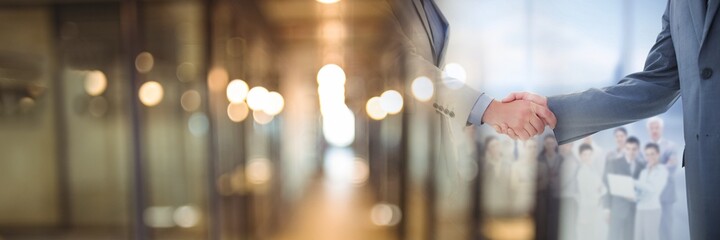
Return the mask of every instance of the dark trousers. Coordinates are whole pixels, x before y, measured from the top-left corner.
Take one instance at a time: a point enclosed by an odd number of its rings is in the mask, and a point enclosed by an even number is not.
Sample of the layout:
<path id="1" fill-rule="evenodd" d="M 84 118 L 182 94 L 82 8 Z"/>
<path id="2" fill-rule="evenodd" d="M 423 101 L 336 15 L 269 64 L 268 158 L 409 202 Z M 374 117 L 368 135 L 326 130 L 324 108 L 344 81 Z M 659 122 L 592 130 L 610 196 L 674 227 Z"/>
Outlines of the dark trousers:
<path id="1" fill-rule="evenodd" d="M 560 199 L 549 195 L 549 192 L 540 192 L 536 197 L 536 204 L 533 216 L 535 223 L 535 227 L 536 231 L 535 240 L 555 240 L 559 238 L 560 205 Z"/>
<path id="2" fill-rule="evenodd" d="M 634 234 L 634 230 L 635 214 L 633 210 L 633 213 L 628 215 L 627 213 L 617 213 L 611 212 L 608 240 L 633 240 Z"/>

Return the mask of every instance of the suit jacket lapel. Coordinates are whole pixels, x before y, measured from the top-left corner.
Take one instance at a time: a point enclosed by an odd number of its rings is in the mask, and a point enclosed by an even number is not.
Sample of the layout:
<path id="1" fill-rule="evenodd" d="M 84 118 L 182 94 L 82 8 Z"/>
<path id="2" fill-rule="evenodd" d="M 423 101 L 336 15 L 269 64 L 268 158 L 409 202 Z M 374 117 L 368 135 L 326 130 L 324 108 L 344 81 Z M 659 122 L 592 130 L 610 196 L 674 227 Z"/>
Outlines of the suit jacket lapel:
<path id="1" fill-rule="evenodd" d="M 433 43 L 433 39 L 431 30 L 429 25 L 430 25 L 427 18 L 422 1 L 423 0 L 413 0 L 413 3 L 417 12 L 418 16 L 421 20 L 425 29 L 426 33 L 428 37 L 428 42 L 429 40 L 431 48 L 432 50 L 434 45 Z M 433 51 L 433 58 L 435 57 L 434 50 Z M 434 58 L 433 61 L 434 63 Z"/>
<path id="2" fill-rule="evenodd" d="M 705 16 L 706 12 L 706 8 L 704 6 L 704 0 L 691 0 L 687 2 L 691 16 L 695 34 L 696 34 L 696 39 L 701 43 L 703 30 Z"/>
<path id="3" fill-rule="evenodd" d="M 700 47 L 701 46 L 702 47 L 707 36 L 715 16 L 717 12 L 720 5 L 720 0 L 709 0 L 708 3 L 707 9 L 707 13 L 704 20 L 704 25 L 702 38 Z"/>

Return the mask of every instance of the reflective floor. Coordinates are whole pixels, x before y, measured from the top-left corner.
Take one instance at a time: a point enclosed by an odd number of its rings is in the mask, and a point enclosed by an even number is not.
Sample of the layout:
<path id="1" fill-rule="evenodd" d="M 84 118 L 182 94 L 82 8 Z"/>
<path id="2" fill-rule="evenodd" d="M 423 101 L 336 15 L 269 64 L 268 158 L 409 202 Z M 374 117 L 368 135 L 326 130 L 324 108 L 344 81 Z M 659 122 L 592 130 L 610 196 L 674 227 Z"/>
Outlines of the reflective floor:
<path id="1" fill-rule="evenodd" d="M 372 239 L 384 240 L 397 239 L 392 230 L 376 225 L 379 223 L 392 221 L 392 218 L 399 218 L 399 216 L 393 216 L 393 212 L 383 208 L 373 209 L 376 198 L 368 187 L 353 188 L 350 192 L 338 193 L 336 184 L 325 180 L 320 180 L 311 186 L 308 196 L 299 203 L 297 212 L 289 219 L 287 227 L 272 239 L 285 240 L 322 240 L 345 239 L 351 240 Z"/>

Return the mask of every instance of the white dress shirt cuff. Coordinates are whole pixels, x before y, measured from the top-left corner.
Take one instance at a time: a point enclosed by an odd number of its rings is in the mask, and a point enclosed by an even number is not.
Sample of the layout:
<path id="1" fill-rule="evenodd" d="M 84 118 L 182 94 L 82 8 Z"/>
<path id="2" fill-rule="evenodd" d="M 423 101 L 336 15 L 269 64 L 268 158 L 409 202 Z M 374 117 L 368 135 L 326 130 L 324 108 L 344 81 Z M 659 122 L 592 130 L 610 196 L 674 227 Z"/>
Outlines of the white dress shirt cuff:
<path id="1" fill-rule="evenodd" d="M 473 124 L 478 126 L 483 124 L 482 119 L 483 116 L 486 110 L 490 104 L 494 99 L 488 96 L 488 95 L 484 93 L 479 96 L 471 110 L 468 120 L 468 123 Z"/>

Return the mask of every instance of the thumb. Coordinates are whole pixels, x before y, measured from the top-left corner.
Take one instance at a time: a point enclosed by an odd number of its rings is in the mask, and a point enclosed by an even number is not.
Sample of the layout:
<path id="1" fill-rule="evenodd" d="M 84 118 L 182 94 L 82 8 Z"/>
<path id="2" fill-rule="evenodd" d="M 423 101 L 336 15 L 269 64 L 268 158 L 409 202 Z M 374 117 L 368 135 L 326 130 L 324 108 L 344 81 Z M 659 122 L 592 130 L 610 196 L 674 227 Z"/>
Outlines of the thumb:
<path id="1" fill-rule="evenodd" d="M 504 103 L 512 102 L 512 101 L 524 99 L 524 96 L 527 94 L 523 92 L 514 92 L 503 98 L 501 102 Z"/>
<path id="2" fill-rule="evenodd" d="M 525 94 L 524 94 L 522 99 L 525 100 L 530 101 L 534 103 L 542 106 L 547 107 L 547 98 L 543 96 L 531 93 L 527 93 Z"/>
<path id="3" fill-rule="evenodd" d="M 550 111 L 548 107 L 538 104 L 538 105 L 533 108 L 533 109 L 537 116 L 541 118 L 543 121 L 553 129 L 555 128 L 557 124 L 557 120 L 555 114 Z"/>

